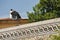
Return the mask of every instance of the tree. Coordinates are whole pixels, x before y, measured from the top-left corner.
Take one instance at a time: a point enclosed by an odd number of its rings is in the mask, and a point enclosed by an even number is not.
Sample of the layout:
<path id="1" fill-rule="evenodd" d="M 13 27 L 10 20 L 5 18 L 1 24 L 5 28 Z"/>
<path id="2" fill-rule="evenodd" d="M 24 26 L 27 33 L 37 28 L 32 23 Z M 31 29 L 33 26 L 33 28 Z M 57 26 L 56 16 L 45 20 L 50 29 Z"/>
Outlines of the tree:
<path id="1" fill-rule="evenodd" d="M 34 19 L 33 20 L 31 20 L 32 23 L 33 21 L 34 20 L 35 22 L 38 21 L 49 19 L 60 17 L 60 0 L 39 0 L 39 4 L 38 2 L 33 8 L 33 12 L 27 12 L 29 20 L 30 18 Z M 32 15 L 34 16 L 31 16 Z"/>
<path id="2" fill-rule="evenodd" d="M 49 12 L 51 13 L 46 13 L 44 16 L 44 17 L 47 21 L 47 19 L 52 19 L 57 17 L 58 16 L 54 13 Z"/>
<path id="3" fill-rule="evenodd" d="M 43 20 L 42 19 L 42 15 L 40 14 L 34 14 L 32 11 L 31 13 L 27 12 L 28 18 L 29 18 L 29 22 L 34 22 Z"/>

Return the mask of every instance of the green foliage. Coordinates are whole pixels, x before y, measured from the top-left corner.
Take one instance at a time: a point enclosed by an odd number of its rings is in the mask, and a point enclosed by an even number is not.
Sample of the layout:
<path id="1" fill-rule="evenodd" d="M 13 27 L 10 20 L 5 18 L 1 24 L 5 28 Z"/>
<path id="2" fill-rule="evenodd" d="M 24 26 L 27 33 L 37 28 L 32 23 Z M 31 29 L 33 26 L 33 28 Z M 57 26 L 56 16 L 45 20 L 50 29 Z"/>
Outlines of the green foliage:
<path id="1" fill-rule="evenodd" d="M 28 18 L 29 18 L 29 22 L 35 21 L 34 20 L 34 14 L 32 13 L 27 12 Z M 31 21 L 31 20 L 32 20 L 33 21 Z"/>
<path id="2" fill-rule="evenodd" d="M 60 40 L 60 35 L 59 34 L 57 35 L 56 33 L 55 35 L 51 35 L 48 39 L 49 40 Z"/>
<path id="3" fill-rule="evenodd" d="M 58 33 L 54 34 L 49 35 L 49 36 L 48 40 L 60 40 L 60 31 L 54 31 Z"/>
<path id="4" fill-rule="evenodd" d="M 60 17 L 60 0 L 39 0 L 39 4 L 38 2 L 33 8 L 33 12 L 27 12 L 28 17 L 30 22 L 34 22 L 44 20 L 55 18 Z"/>
<path id="5" fill-rule="evenodd" d="M 40 14 L 36 14 L 27 12 L 28 18 L 29 18 L 29 22 L 34 22 L 42 20 L 42 15 Z"/>
<path id="6" fill-rule="evenodd" d="M 57 17 L 58 16 L 54 13 L 49 12 L 51 13 L 46 13 L 44 16 L 44 17 L 47 21 L 47 19 L 52 19 Z"/>

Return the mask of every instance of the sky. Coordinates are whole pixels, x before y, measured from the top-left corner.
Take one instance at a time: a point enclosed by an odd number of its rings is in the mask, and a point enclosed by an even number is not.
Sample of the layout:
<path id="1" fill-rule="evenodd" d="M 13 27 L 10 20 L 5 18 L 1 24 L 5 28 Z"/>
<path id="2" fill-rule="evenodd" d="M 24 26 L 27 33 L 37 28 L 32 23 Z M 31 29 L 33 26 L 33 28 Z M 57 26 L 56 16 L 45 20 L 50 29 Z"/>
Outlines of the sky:
<path id="1" fill-rule="evenodd" d="M 18 13 L 19 11 L 19 15 L 20 14 L 22 18 L 28 18 L 27 15 L 26 11 L 27 13 L 27 11 L 32 12 L 33 10 L 33 8 L 31 8 L 37 4 L 39 0 L 0 0 L 0 18 L 9 18 L 9 13 L 10 9 L 13 9 L 17 11 Z"/>

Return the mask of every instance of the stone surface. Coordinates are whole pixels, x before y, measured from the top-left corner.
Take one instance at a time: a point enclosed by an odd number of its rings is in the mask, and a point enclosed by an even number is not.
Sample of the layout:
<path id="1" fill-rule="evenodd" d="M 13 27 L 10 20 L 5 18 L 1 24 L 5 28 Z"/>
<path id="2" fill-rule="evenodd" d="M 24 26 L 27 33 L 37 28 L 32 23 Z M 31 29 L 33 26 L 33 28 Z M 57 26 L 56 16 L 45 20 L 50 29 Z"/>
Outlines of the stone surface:
<path id="1" fill-rule="evenodd" d="M 37 22 L 26 24 L 13 27 L 8 28 L 0 29 L 0 40 L 48 40 L 46 39 L 50 36 L 49 35 L 58 33 L 56 32 L 57 31 L 55 30 L 60 31 L 60 25 L 59 27 L 60 23 L 60 19 L 59 21 L 60 18 L 56 19 L 54 19 L 50 20 Z M 50 23 L 50 21 L 51 21 L 51 22 Z"/>

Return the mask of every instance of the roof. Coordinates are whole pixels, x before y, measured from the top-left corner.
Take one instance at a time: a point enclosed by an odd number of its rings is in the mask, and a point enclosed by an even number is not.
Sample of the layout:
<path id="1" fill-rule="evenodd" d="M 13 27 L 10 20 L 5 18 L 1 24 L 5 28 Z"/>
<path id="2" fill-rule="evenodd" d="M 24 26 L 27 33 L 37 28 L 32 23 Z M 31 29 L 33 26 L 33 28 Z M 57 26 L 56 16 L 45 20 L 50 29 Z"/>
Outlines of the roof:
<path id="1" fill-rule="evenodd" d="M 0 18 L 0 21 L 17 21 L 9 18 Z M 17 19 L 20 20 L 29 20 L 27 19 Z"/>
<path id="2" fill-rule="evenodd" d="M 28 20 L 29 19 L 25 19 L 13 20 L 9 18 L 0 18 L 0 29 L 3 28 L 5 28 L 15 26 L 24 24 L 29 23 Z"/>

